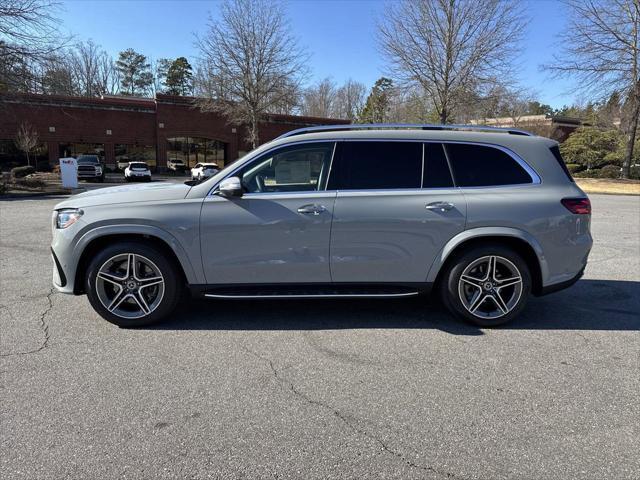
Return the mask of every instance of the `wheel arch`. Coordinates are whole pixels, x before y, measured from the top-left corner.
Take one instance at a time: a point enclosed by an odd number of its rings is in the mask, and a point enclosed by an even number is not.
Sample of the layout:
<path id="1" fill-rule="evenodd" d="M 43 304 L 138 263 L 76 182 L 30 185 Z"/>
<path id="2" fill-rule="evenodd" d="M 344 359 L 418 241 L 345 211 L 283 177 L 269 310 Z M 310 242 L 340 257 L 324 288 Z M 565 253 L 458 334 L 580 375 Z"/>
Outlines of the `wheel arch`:
<path id="1" fill-rule="evenodd" d="M 100 250 L 117 242 L 136 241 L 153 246 L 165 254 L 174 264 L 185 284 L 198 283 L 198 279 L 190 261 L 185 252 L 177 241 L 169 234 L 154 227 L 141 225 L 140 228 L 124 227 L 114 228 L 102 227 L 91 231 L 83 236 L 74 249 L 80 252 L 74 277 L 73 294 L 79 294 L 84 293 L 84 281 L 91 258 Z"/>
<path id="2" fill-rule="evenodd" d="M 529 268 L 532 279 L 532 292 L 535 296 L 540 294 L 548 274 L 548 267 L 541 247 L 535 239 L 526 232 L 517 229 L 505 228 L 480 228 L 465 231 L 455 237 L 448 242 L 434 261 L 429 271 L 427 282 L 437 284 L 441 279 L 441 275 L 446 269 L 449 263 L 453 261 L 460 252 L 479 245 L 496 244 L 511 248 L 523 258 Z"/>

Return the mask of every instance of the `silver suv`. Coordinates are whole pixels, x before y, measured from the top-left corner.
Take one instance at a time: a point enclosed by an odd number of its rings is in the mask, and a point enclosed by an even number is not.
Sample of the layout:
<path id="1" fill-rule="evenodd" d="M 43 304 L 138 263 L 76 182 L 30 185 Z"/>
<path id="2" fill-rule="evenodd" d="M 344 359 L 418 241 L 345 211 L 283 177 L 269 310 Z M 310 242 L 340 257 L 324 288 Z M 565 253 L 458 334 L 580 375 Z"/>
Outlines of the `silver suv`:
<path id="1" fill-rule="evenodd" d="M 495 326 L 511 320 L 522 311 L 529 294 L 541 295 L 570 286 L 582 276 L 592 244 L 589 200 L 567 172 L 556 142 L 521 131 L 462 126 L 388 125 L 352 125 L 298 129 L 264 145 L 200 184 L 157 184 L 108 188 L 76 195 L 57 205 L 53 215 L 53 281 L 59 292 L 87 295 L 94 309 L 108 321 L 124 327 L 146 325 L 171 315 L 187 287 L 193 296 L 212 298 L 406 297 L 435 292 L 452 314 L 481 326 Z"/>

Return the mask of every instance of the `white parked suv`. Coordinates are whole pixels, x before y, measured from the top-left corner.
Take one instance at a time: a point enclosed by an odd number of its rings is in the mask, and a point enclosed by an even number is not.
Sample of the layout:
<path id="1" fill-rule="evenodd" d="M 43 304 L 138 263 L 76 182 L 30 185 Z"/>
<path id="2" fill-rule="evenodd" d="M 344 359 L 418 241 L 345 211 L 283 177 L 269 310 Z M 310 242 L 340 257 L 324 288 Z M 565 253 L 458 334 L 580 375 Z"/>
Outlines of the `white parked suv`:
<path id="1" fill-rule="evenodd" d="M 194 166 L 191 170 L 191 176 L 192 180 L 200 181 L 210 177 L 216 174 L 220 169 L 218 165 L 214 163 L 199 163 Z"/>
<path id="2" fill-rule="evenodd" d="M 124 171 L 124 177 L 127 182 L 132 181 L 136 181 L 140 180 L 145 181 L 151 181 L 151 173 L 148 165 L 144 162 L 130 162 Z"/>

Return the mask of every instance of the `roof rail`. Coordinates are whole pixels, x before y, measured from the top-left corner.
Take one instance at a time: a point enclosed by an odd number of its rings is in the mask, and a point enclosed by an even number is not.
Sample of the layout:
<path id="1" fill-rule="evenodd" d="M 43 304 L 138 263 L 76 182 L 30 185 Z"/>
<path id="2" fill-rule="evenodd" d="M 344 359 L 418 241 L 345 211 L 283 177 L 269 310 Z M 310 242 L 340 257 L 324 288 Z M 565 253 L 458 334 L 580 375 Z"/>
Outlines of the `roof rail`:
<path id="1" fill-rule="evenodd" d="M 306 127 L 290 131 L 276 138 L 279 139 L 307 133 L 338 131 L 363 130 L 405 129 L 422 130 L 459 130 L 506 133 L 514 135 L 533 136 L 530 132 L 517 129 L 486 126 L 470 125 L 420 124 L 404 124 L 398 123 L 386 124 L 381 123 L 377 124 L 365 124 L 331 125 Z"/>

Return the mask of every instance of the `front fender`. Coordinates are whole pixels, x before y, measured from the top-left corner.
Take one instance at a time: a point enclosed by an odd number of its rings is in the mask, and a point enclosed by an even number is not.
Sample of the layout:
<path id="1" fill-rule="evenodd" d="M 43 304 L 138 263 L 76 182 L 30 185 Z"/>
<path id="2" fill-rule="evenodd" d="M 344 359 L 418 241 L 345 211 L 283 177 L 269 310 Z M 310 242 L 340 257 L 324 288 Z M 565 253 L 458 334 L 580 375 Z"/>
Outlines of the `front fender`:
<path id="1" fill-rule="evenodd" d="M 524 241 L 531 246 L 535 253 L 539 263 L 542 279 L 542 284 L 545 285 L 549 276 L 548 265 L 542 247 L 534 237 L 526 231 L 514 228 L 506 227 L 480 227 L 463 231 L 456 235 L 446 243 L 432 263 L 427 276 L 427 283 L 434 283 L 438 274 L 449 256 L 458 246 L 467 241 L 473 239 L 487 237 L 499 237 L 516 238 Z"/>
<path id="2" fill-rule="evenodd" d="M 105 236 L 122 234 L 137 235 L 146 235 L 158 238 L 164 241 L 173 251 L 185 274 L 188 283 L 204 283 L 204 277 L 202 271 L 194 268 L 185 250 L 176 238 L 170 233 L 158 227 L 152 225 L 136 224 L 117 224 L 115 225 L 107 225 L 94 228 L 88 231 L 81 236 L 77 242 L 74 249 L 76 253 L 75 258 L 79 260 L 88 245 L 94 240 Z M 77 269 L 77 263 L 74 269 Z"/>

